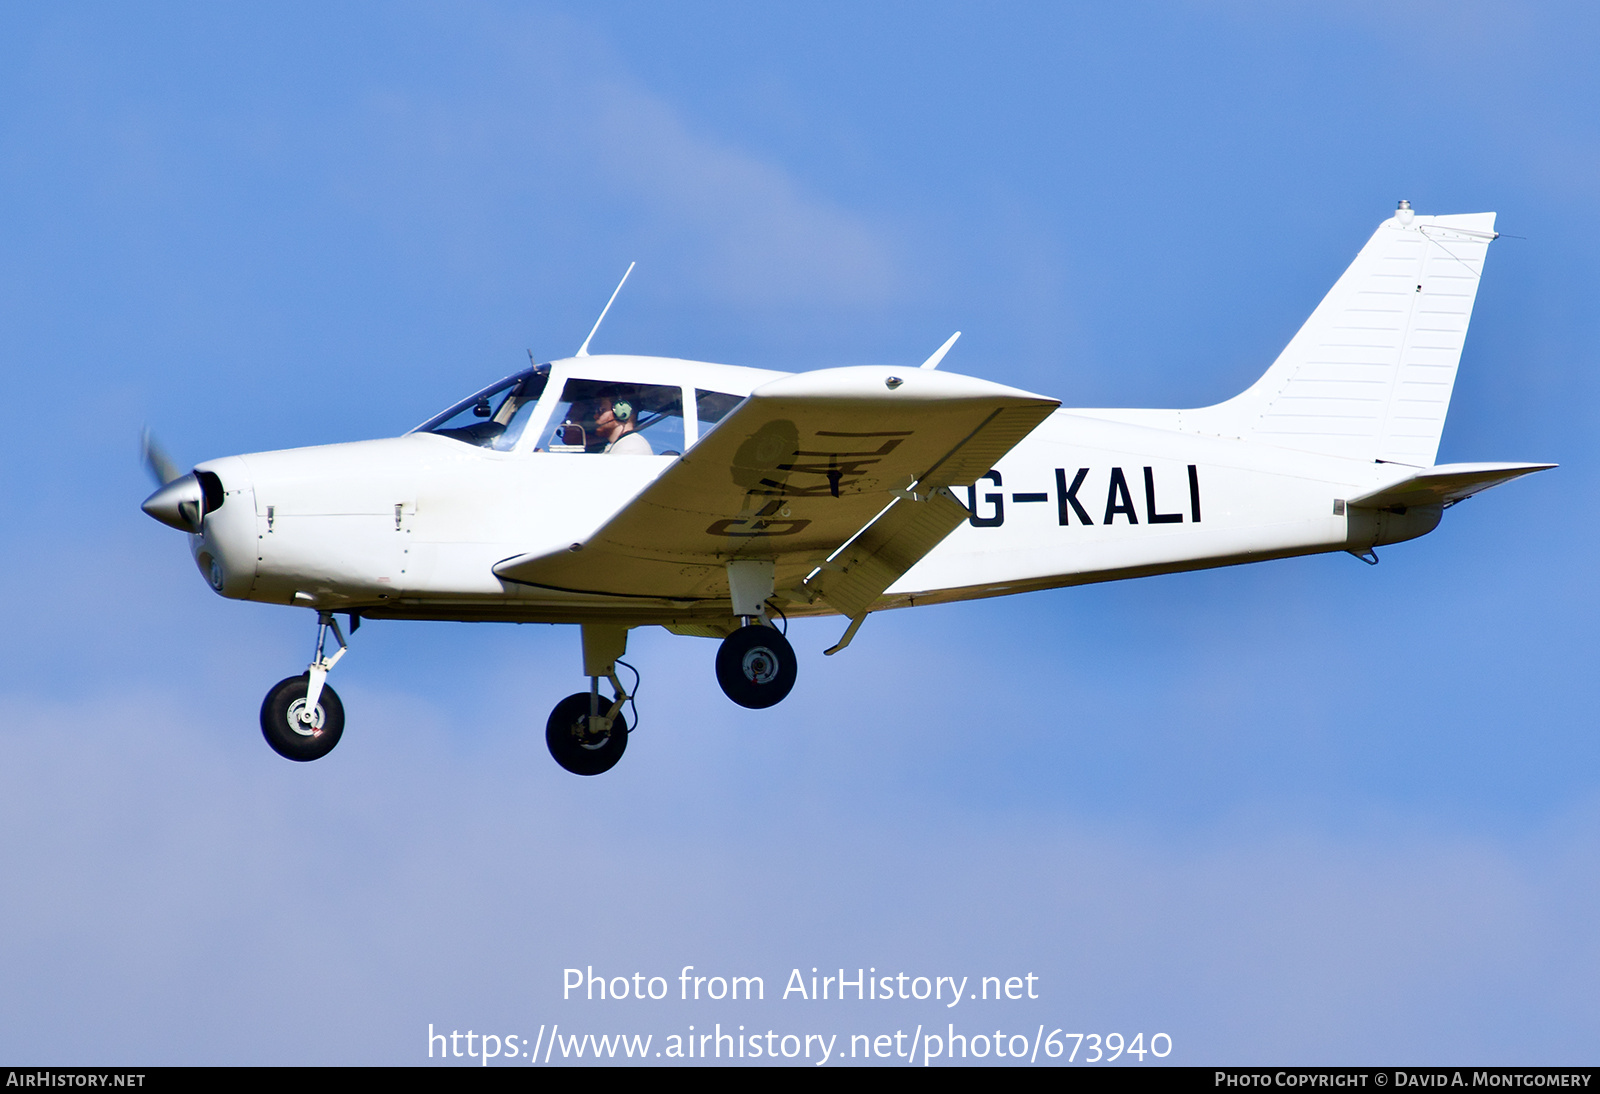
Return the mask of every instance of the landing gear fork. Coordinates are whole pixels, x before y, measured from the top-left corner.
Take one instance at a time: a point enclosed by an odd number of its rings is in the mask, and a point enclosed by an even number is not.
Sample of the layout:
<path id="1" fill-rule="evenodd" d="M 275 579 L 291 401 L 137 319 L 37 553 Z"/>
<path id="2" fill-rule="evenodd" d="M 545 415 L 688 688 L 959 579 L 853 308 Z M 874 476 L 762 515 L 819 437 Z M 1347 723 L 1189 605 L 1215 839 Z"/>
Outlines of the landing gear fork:
<path id="1" fill-rule="evenodd" d="M 299 714 L 300 719 L 307 725 L 311 724 L 329 672 L 348 650 L 348 645 L 332 612 L 318 611 L 318 629 L 314 657 L 308 669 L 307 695 L 304 709 Z M 340 647 L 331 657 L 325 656 L 326 639 L 330 627 Z"/>

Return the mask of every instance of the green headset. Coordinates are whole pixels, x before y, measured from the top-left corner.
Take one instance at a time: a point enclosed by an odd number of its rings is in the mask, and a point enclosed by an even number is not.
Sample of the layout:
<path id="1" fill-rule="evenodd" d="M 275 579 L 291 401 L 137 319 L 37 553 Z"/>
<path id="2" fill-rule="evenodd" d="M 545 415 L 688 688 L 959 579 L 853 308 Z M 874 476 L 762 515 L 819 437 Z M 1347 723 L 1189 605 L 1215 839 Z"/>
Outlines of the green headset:
<path id="1" fill-rule="evenodd" d="M 627 422 L 633 417 L 633 408 L 630 402 L 625 399 L 615 399 L 612 404 L 612 415 L 619 422 Z"/>

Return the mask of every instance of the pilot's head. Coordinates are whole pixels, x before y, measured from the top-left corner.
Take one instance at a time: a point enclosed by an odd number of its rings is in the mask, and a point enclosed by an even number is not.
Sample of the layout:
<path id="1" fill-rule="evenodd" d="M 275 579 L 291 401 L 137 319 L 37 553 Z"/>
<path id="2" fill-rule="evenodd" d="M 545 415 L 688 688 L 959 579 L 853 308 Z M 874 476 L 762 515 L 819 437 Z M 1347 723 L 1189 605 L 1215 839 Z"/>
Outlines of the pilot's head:
<path id="1" fill-rule="evenodd" d="M 597 433 L 609 442 L 636 428 L 634 406 L 624 393 L 606 393 L 596 397 L 591 407 Z"/>

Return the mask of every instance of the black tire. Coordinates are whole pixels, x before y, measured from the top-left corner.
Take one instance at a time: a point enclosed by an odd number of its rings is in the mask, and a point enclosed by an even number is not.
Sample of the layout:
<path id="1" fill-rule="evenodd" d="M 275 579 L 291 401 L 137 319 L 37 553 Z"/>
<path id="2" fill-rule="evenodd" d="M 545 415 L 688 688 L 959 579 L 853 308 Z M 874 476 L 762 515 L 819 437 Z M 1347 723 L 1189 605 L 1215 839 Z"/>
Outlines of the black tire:
<path id="1" fill-rule="evenodd" d="M 562 768 L 577 775 L 590 776 L 606 772 L 618 762 L 626 748 L 628 736 L 627 723 L 620 712 L 614 717 L 610 734 L 599 740 L 589 739 L 586 724 L 590 713 L 590 694 L 585 692 L 572 694 L 556 705 L 547 723 L 546 740 L 551 755 Z M 605 713 L 615 700 L 601 695 L 600 712 Z"/>
<path id="2" fill-rule="evenodd" d="M 750 625 L 736 630 L 723 641 L 716 658 L 716 672 L 719 683 L 727 696 L 739 705 L 752 709 L 762 709 L 773 706 L 785 698 L 794 686 L 797 675 L 797 659 L 792 647 L 780 632 L 770 626 Z"/>
<path id="3" fill-rule="evenodd" d="M 320 758 L 332 750 L 341 739 L 345 718 L 342 704 L 334 689 L 324 684 L 318 703 L 320 723 L 308 728 L 297 719 L 303 708 L 309 685 L 308 674 L 282 680 L 269 691 L 262 705 L 260 718 L 263 735 L 270 747 L 281 756 L 292 761 L 307 762 Z"/>

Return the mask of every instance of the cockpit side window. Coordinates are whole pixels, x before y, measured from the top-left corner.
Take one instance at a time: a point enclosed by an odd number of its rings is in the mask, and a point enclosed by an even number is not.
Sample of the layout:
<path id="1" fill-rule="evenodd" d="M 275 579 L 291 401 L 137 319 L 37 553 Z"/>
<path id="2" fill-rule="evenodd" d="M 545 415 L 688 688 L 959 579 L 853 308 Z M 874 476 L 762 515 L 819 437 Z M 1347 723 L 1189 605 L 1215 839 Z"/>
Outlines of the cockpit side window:
<path id="1" fill-rule="evenodd" d="M 480 447 L 507 452 L 516 446 L 549 379 L 549 364 L 541 364 L 500 381 L 453 406 L 417 428 L 414 432 L 430 432 Z"/>
<path id="2" fill-rule="evenodd" d="M 678 386 L 618 383 L 604 380 L 572 378 L 567 381 L 540 447 L 552 453 L 607 453 L 621 455 L 681 455 L 685 436 L 681 390 Z"/>

